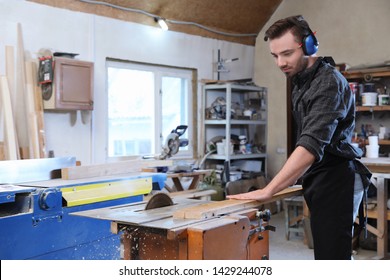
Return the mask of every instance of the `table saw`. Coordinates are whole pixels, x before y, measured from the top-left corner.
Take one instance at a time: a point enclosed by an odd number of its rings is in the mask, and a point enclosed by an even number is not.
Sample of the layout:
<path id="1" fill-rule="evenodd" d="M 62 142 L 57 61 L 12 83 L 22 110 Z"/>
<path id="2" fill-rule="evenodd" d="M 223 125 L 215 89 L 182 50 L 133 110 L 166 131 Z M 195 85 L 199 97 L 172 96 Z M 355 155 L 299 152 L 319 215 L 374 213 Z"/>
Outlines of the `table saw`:
<path id="1" fill-rule="evenodd" d="M 194 190 L 168 194 L 157 193 L 141 202 L 133 203 L 121 206 L 109 207 L 72 213 L 73 215 L 111 221 L 111 232 L 121 234 L 124 250 L 123 255 L 124 259 L 158 260 L 197 259 L 213 260 L 230 259 L 269 259 L 269 231 L 273 229 L 269 210 L 262 208 L 264 203 L 268 203 L 288 197 L 301 194 L 301 186 L 294 186 L 277 193 L 271 200 L 262 203 L 251 200 L 234 200 L 210 201 L 203 198 L 209 196 L 211 191 L 200 191 Z"/>
<path id="2" fill-rule="evenodd" d="M 161 190 L 164 186 L 166 175 L 153 173 L 133 173 L 110 176 L 100 176 L 89 178 L 64 180 L 57 173 L 63 168 L 76 166 L 75 157 L 63 158 L 5 161 L 0 162 L 0 260 L 13 259 L 120 259 L 120 237 L 110 231 L 110 225 L 108 221 L 72 216 L 70 213 L 106 207 L 113 207 L 133 202 L 142 201 L 143 196 L 154 190 Z"/>

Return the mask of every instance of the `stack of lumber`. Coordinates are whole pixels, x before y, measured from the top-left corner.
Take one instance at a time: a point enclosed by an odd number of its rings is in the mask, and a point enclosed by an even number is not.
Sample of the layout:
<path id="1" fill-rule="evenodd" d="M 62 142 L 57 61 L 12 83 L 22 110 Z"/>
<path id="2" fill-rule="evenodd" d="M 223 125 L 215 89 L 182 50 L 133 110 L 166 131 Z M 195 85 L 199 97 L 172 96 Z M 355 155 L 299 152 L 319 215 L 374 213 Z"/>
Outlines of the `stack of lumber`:
<path id="1" fill-rule="evenodd" d="M 46 156 L 43 106 L 41 89 L 38 83 L 38 78 L 37 71 L 38 67 L 37 60 L 30 59 L 26 59 L 26 53 L 24 49 L 21 25 L 18 22 L 16 30 L 17 36 L 17 46 L 5 46 L 5 75 L 0 75 L 0 111 L 2 115 L 1 119 L 2 123 L 0 127 L 4 127 L 3 139 L 0 139 L 0 160 L 11 160 L 24 159 L 45 158 Z"/>

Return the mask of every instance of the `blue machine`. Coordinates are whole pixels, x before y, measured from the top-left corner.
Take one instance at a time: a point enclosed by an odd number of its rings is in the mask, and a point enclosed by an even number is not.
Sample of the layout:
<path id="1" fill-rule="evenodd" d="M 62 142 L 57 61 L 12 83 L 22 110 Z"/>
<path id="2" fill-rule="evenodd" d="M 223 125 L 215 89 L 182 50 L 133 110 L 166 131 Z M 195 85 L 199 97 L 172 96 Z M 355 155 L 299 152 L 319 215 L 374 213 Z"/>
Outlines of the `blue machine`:
<path id="1" fill-rule="evenodd" d="M 7 167 L 0 165 L 0 182 L 4 184 L 0 186 L 0 259 L 4 260 L 17 259 L 57 259 L 68 260 L 97 259 L 101 260 L 114 259 L 120 259 L 120 236 L 110 232 L 110 221 L 93 219 L 70 215 L 75 212 L 113 206 L 142 201 L 144 195 L 149 193 L 153 190 L 162 190 L 167 175 L 160 173 L 143 173 L 136 175 L 109 176 L 77 180 L 69 180 L 46 178 L 52 176 L 54 169 L 73 165 L 76 160 L 67 158 L 62 160 L 50 162 L 51 159 L 35 160 L 9 161 Z M 15 171 L 25 170 L 24 174 L 31 174 L 30 169 L 26 164 L 35 166 L 41 162 L 45 165 L 49 161 L 48 167 L 30 176 L 34 179 L 40 178 L 44 181 L 26 181 L 26 175 L 16 175 Z M 51 176 L 46 174 L 49 167 L 50 171 Z"/>

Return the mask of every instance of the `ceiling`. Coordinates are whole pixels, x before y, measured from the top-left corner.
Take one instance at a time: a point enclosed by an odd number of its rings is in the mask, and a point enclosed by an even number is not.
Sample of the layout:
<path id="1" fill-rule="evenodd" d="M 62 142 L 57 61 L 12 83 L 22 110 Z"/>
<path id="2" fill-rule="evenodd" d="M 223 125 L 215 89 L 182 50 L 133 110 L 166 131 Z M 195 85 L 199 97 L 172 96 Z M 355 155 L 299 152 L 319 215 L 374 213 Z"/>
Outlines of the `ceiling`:
<path id="1" fill-rule="evenodd" d="M 97 1 L 85 0 L 28 0 L 30 1 L 60 8 L 89 13 L 152 26 L 158 26 L 155 21 L 153 15 L 166 19 L 170 30 L 195 35 L 238 43 L 248 45 L 255 45 L 256 36 L 267 22 L 282 1 L 283 0 L 146 0 L 101 0 Z M 242 34 L 239 36 L 229 36 L 224 33 L 235 34 Z M 128 11 L 134 9 L 141 10 L 141 12 Z M 184 22 L 181 24 L 173 23 L 173 21 Z M 211 29 L 217 31 L 217 33 L 206 30 Z M 250 34 L 250 36 L 240 36 L 243 34 Z M 206 27 L 206 29 L 199 27 L 199 25 Z"/>

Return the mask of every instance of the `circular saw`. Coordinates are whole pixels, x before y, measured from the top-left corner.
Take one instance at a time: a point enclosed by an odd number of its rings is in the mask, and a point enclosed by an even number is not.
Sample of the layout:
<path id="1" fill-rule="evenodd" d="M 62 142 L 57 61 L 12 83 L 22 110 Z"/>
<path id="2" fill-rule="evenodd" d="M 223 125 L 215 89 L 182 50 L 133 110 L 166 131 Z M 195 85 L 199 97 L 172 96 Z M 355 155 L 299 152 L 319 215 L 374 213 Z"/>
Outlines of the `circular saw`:
<path id="1" fill-rule="evenodd" d="M 187 126 L 185 125 L 181 125 L 176 127 L 176 129 L 172 130 L 170 134 L 167 137 L 165 145 L 163 146 L 161 156 L 160 154 L 159 159 L 164 159 L 168 158 L 172 156 L 178 152 L 180 147 L 184 147 L 188 145 L 188 139 L 180 139 L 180 138 L 185 132 L 187 128 Z"/>
<path id="2" fill-rule="evenodd" d="M 173 202 L 169 195 L 168 195 L 164 193 L 156 193 L 150 198 L 145 207 L 145 210 L 147 210 L 159 208 L 173 205 Z"/>

